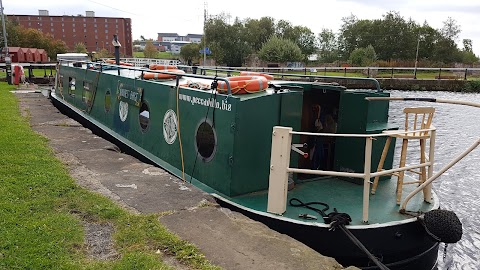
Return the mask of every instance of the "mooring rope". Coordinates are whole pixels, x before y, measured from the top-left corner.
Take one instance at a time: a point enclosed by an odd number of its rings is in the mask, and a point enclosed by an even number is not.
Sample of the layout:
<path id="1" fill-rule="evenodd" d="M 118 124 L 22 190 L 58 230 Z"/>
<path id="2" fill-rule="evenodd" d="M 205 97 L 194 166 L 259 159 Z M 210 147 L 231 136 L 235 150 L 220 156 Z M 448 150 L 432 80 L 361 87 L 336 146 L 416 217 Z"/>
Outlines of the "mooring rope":
<path id="1" fill-rule="evenodd" d="M 378 268 L 382 270 L 388 270 L 390 269 L 377 259 L 355 236 L 346 226 L 352 221 L 350 216 L 346 213 L 339 213 L 335 207 L 334 211 L 328 214 L 325 213 L 329 208 L 328 204 L 320 202 L 312 202 L 304 203 L 296 198 L 292 198 L 289 202 L 290 205 L 294 207 L 304 207 L 312 210 L 320 214 L 324 220 L 325 224 L 330 224 L 330 231 L 334 231 L 339 228 L 355 245 L 367 255 L 369 259 L 373 261 Z M 313 205 L 320 205 L 324 206 L 324 209 L 319 209 L 312 206 Z M 300 217 L 307 217 L 309 216 L 303 213 Z"/>

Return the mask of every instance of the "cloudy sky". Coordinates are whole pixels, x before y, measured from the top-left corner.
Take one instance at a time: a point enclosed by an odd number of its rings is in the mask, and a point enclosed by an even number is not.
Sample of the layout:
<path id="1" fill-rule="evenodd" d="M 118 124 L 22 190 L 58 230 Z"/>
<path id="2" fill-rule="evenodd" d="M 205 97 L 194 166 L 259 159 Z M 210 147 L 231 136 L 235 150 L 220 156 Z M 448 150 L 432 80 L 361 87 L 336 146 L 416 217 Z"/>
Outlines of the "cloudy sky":
<path id="1" fill-rule="evenodd" d="M 472 39 L 474 53 L 480 55 L 480 28 L 477 23 L 480 15 L 480 1 L 476 0 L 343 0 L 320 1 L 316 0 L 278 1 L 260 1 L 248 0 L 238 1 L 216 0 L 183 0 L 179 1 L 151 0 L 134 1 L 118 0 L 49 0 L 35 1 L 3 0 L 4 12 L 8 14 L 24 14 L 33 15 L 38 14 L 39 9 L 47 9 L 50 15 L 70 15 L 85 14 L 86 10 L 95 11 L 95 15 L 101 17 L 128 17 L 132 19 L 133 33 L 134 40 L 142 36 L 156 39 L 158 32 L 175 32 L 181 35 L 202 33 L 204 6 L 206 4 L 208 14 L 213 15 L 223 13 L 230 15 L 232 23 L 236 16 L 242 19 L 269 16 L 277 20 L 283 19 L 289 21 L 294 25 L 300 25 L 308 27 L 316 34 L 320 33 L 323 27 L 337 32 L 342 23 L 341 19 L 352 14 L 361 19 L 374 19 L 381 18 L 387 11 L 397 11 L 406 19 L 410 18 L 421 24 L 426 20 L 432 28 L 440 29 L 447 18 L 452 17 L 460 27 L 462 31 L 457 42 L 462 49 L 461 41 L 466 38 Z"/>

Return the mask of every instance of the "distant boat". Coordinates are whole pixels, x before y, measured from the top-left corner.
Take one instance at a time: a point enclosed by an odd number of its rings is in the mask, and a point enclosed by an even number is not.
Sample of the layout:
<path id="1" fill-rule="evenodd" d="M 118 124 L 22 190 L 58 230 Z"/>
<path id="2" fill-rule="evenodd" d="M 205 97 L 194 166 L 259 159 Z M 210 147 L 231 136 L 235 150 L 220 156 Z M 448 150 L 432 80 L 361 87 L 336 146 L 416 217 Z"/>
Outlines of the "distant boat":
<path id="1" fill-rule="evenodd" d="M 113 65 L 106 63 L 95 63 L 61 60 L 57 68 L 57 82 L 51 97 L 56 105 L 66 108 L 171 173 L 211 194 L 223 204 L 234 208 L 280 232 L 290 235 L 324 255 L 333 257 L 345 266 L 352 265 L 367 269 L 432 269 L 436 265 L 439 241 L 455 242 L 461 238 L 461 225 L 455 215 L 439 210 L 439 200 L 428 182 L 419 187 L 412 185 L 403 187 L 402 206 L 397 205 L 397 177 L 381 176 L 375 195 L 371 195 L 371 182 L 375 176 L 412 169 L 409 164 L 400 169 L 392 168 L 395 140 L 385 149 L 383 170 L 376 171 L 387 137 L 401 133 L 396 126 L 388 123 L 389 94 L 380 90 L 377 81 L 370 79 L 375 90 L 351 90 L 336 83 L 314 82 L 321 77 L 294 75 L 299 81 L 275 80 L 276 75 L 249 74 L 231 78 L 218 76 L 228 72 L 224 70 L 211 70 L 215 76 L 181 73 L 167 67 L 162 70 Z M 427 160 L 422 164 L 429 179 L 433 180 L 433 164 Z M 448 239 L 438 235 L 432 223 L 454 235 Z M 430 134 L 436 130 L 433 126 L 425 131 Z M 162 80 L 146 80 L 150 78 L 171 78 Z M 144 76 L 157 73 L 163 76 Z M 178 67 L 187 71 L 192 67 Z M 429 160 L 433 160 L 433 150 Z"/>

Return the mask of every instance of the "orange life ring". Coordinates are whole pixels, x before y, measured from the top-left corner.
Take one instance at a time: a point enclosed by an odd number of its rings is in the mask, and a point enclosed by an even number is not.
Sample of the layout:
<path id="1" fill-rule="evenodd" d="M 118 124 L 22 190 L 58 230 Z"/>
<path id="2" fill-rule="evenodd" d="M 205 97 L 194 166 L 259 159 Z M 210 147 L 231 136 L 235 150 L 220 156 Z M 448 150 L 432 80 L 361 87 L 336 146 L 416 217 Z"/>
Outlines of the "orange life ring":
<path id="1" fill-rule="evenodd" d="M 177 66 L 171 65 L 164 65 L 153 64 L 149 65 L 149 67 L 151 70 L 170 70 L 177 69 Z"/>
<path id="2" fill-rule="evenodd" d="M 254 75 L 255 76 L 262 76 L 266 78 L 268 79 L 266 80 L 274 80 L 274 76 L 273 75 L 256 72 L 242 71 L 240 72 L 240 76 Z"/>
<path id="3" fill-rule="evenodd" d="M 233 94 L 245 94 L 259 92 L 264 90 L 268 88 L 268 82 L 266 77 L 260 76 L 235 76 L 227 78 L 230 84 L 231 92 Z M 228 93 L 228 88 L 226 82 L 222 81 L 218 81 L 218 91 L 222 93 Z"/>
<path id="4" fill-rule="evenodd" d="M 186 73 L 182 70 L 176 69 L 172 69 L 167 71 L 171 73 L 176 73 L 174 74 L 156 73 L 144 73 L 143 75 L 143 79 L 149 80 L 152 79 L 174 79 L 177 75 L 175 74 L 179 74 L 179 75 L 184 74 Z"/>
<path id="5" fill-rule="evenodd" d="M 110 64 L 116 64 L 116 60 L 110 59 L 108 59 L 104 61 L 107 63 Z M 120 62 L 119 64 L 123 66 L 132 66 L 134 65 L 130 63 Z"/>

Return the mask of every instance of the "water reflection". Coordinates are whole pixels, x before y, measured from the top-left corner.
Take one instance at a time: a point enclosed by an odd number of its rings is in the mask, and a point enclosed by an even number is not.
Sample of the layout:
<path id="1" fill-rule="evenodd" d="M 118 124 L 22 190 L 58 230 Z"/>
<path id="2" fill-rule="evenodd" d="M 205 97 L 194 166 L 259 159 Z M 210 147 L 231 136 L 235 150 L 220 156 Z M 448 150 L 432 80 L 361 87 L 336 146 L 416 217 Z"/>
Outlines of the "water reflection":
<path id="1" fill-rule="evenodd" d="M 478 215 L 480 208 L 480 149 L 477 148 L 438 179 L 434 183 L 434 189 L 439 197 L 442 208 L 455 211 L 462 222 L 464 235 L 459 243 L 447 245 L 447 256 L 443 260 L 443 243 L 440 248 L 438 269 L 480 269 L 480 222 L 480 215 Z M 399 102 L 391 102 L 390 111 L 390 121 L 402 126 L 404 121 L 402 111 L 405 106 L 432 106 L 436 108 L 433 124 L 437 129 L 436 152 L 436 164 L 433 171 L 437 171 L 470 146 L 480 135 L 480 108 L 448 104 L 412 102 Z M 431 92 L 423 91 L 419 92 L 407 91 L 389 91 L 393 97 L 427 97 L 471 101 L 480 103 L 480 94 L 468 94 L 444 92 Z M 397 160 L 400 152 L 400 142 L 397 142 L 396 149 Z M 415 156 L 408 157 L 414 160 L 419 158 Z M 409 152 L 418 154 L 418 150 Z"/>

